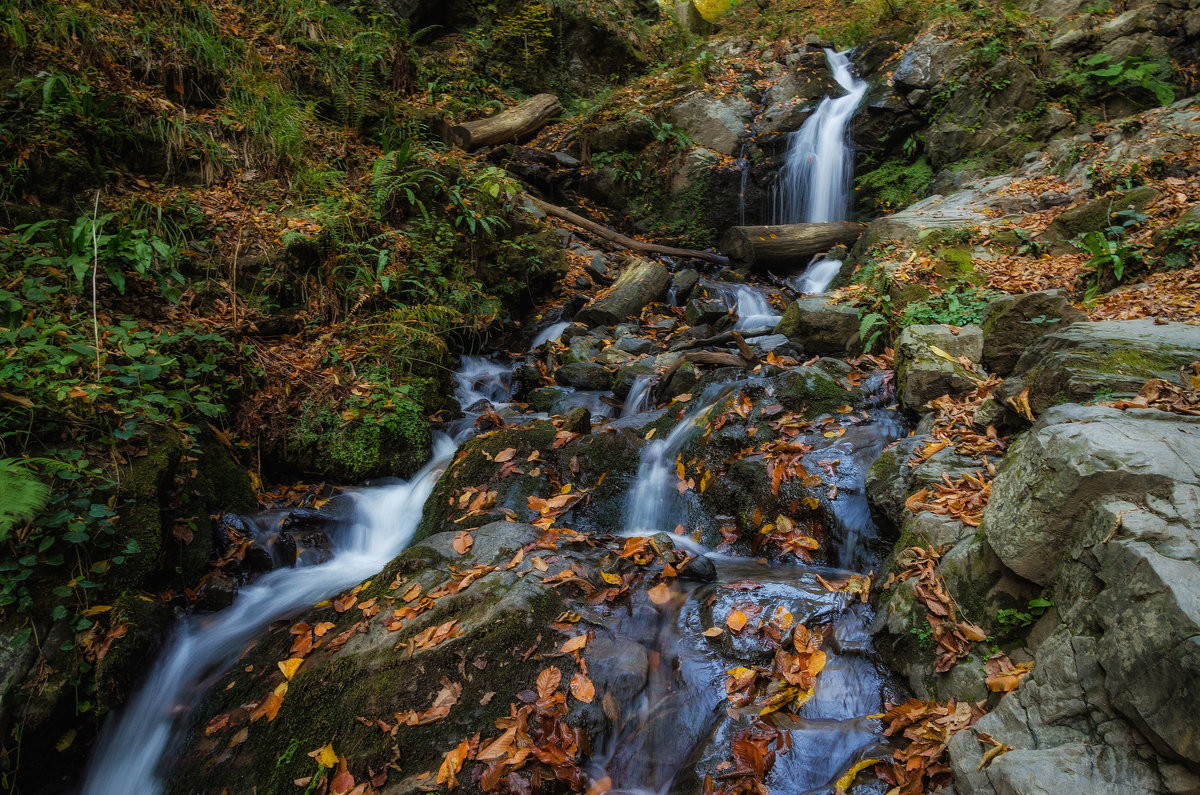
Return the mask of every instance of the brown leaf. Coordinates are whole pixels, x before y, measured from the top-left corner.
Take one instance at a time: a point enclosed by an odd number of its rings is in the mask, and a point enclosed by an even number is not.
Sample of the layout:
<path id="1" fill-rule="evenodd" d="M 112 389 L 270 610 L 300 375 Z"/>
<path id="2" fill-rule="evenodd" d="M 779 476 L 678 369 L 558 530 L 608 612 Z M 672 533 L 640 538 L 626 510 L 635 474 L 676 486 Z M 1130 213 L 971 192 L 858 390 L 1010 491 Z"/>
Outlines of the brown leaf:
<path id="1" fill-rule="evenodd" d="M 661 583 L 648 590 L 648 595 L 652 602 L 657 605 L 663 605 L 667 603 L 671 600 L 672 596 L 670 587 L 666 583 Z"/>
<path id="2" fill-rule="evenodd" d="M 539 698 L 544 699 L 549 699 L 557 690 L 561 681 L 562 673 L 560 669 L 554 665 L 545 669 L 538 674 L 536 687 Z"/>
<path id="3" fill-rule="evenodd" d="M 515 448 L 506 448 L 498 453 L 493 460 L 497 463 L 503 463 L 509 461 L 515 456 L 516 452 Z"/>
<path id="4" fill-rule="evenodd" d="M 734 609 L 730 611 L 725 620 L 726 626 L 735 633 L 744 628 L 747 622 L 747 617 L 742 611 Z"/>
<path id="5" fill-rule="evenodd" d="M 455 551 L 460 555 L 464 554 L 470 549 L 473 544 L 473 538 L 466 530 L 457 534 L 453 540 L 452 545 Z"/>
<path id="6" fill-rule="evenodd" d="M 573 696 L 578 700 L 585 703 L 592 703 L 595 696 L 595 687 L 589 678 L 583 674 L 577 672 L 572 677 L 570 684 L 570 689 Z"/>
<path id="7" fill-rule="evenodd" d="M 578 635 L 567 640 L 562 646 L 561 651 L 565 653 L 571 653 L 583 649 L 587 643 L 587 635 Z"/>

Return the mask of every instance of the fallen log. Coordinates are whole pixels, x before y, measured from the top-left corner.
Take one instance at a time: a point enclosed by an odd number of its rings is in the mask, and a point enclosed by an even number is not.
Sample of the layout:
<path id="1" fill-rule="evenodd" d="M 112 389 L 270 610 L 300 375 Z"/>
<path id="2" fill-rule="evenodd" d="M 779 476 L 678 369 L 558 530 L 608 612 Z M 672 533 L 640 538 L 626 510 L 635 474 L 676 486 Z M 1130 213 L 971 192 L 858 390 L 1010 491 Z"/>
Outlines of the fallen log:
<path id="1" fill-rule="evenodd" d="M 722 238 L 721 249 L 735 264 L 762 268 L 774 266 L 803 266 L 815 255 L 829 250 L 840 243 L 851 247 L 865 230 L 866 224 L 849 222 L 832 222 L 769 226 L 743 226 L 730 228 Z"/>
<path id="2" fill-rule="evenodd" d="M 580 227 L 599 238 L 622 248 L 643 253 L 659 254 L 673 257 L 698 259 L 722 265 L 729 265 L 729 259 L 722 255 L 702 251 L 664 246 L 637 240 L 612 230 L 564 208 L 551 204 L 535 197 L 529 195 L 530 202 L 547 214 L 561 219 Z"/>
<path id="3" fill-rule="evenodd" d="M 734 331 L 728 331 L 706 338 L 687 342 L 671 349 L 672 352 L 684 351 L 697 348 L 722 345 L 735 340 Z M 763 326 L 736 332 L 745 337 L 751 338 L 768 335 L 774 332 L 775 327 L 769 326 Z"/>
<path id="4" fill-rule="evenodd" d="M 683 364 L 687 363 L 711 365 L 721 367 L 738 367 L 744 369 L 751 369 L 758 364 L 757 359 L 747 360 L 736 354 L 730 352 L 714 351 L 690 351 L 682 356 L 662 373 L 654 390 L 656 402 L 660 402 L 671 395 L 666 394 L 671 380 L 675 373 Z"/>
<path id="5" fill-rule="evenodd" d="M 575 314 L 574 321 L 590 325 L 612 326 L 638 315 L 645 306 L 663 296 L 670 282 L 670 273 L 659 263 L 630 257 L 630 262 L 626 265 L 613 285 L 601 292 Z"/>
<path id="6" fill-rule="evenodd" d="M 539 94 L 511 108 L 488 118 L 455 125 L 449 131 L 450 142 L 466 150 L 494 144 L 513 142 L 530 136 L 546 125 L 548 121 L 560 113 L 562 109 L 557 96 L 550 94 Z"/>

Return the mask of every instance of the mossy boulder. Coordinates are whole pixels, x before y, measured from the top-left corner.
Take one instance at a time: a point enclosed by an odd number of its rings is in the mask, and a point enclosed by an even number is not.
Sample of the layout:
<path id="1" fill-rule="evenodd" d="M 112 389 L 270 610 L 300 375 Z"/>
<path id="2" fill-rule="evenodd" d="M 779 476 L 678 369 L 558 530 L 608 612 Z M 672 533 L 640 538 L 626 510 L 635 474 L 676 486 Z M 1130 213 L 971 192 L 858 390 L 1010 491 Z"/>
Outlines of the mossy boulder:
<path id="1" fill-rule="evenodd" d="M 809 353 L 844 355 L 862 352 L 858 334 L 860 325 L 858 310 L 853 307 L 834 304 L 824 298 L 814 297 L 796 300 L 789 305 L 776 328 L 776 333 L 785 335 Z"/>
<path id="2" fill-rule="evenodd" d="M 1031 293 L 1002 296 L 990 302 L 985 308 L 980 321 L 983 337 L 983 361 L 992 372 L 1003 376 L 1011 373 L 1017 362 L 1028 346 L 1045 334 L 1086 319 L 1085 315 L 1071 305 L 1066 295 L 1058 289 Z"/>
<path id="3" fill-rule="evenodd" d="M 1038 236 L 1038 240 L 1047 244 L 1059 251 L 1071 251 L 1075 248 L 1072 241 L 1086 233 L 1103 229 L 1111 224 L 1113 214 L 1123 210 L 1141 211 L 1159 196 L 1160 191 L 1150 186 L 1142 186 L 1128 191 L 1118 192 L 1086 201 L 1058 215 L 1046 230 Z"/>
<path id="4" fill-rule="evenodd" d="M 1031 409 L 1038 414 L 1059 403 L 1082 402 L 1099 397 L 1105 399 L 1134 397 L 1147 380 L 1158 378 L 1176 381 L 1180 368 L 1200 359 L 1200 327 L 1179 323 L 1157 323 L 1150 319 L 1080 323 L 1046 334 L 1032 344 L 1019 359 L 1011 377 L 997 389 L 997 396 L 1004 399 L 1018 395 L 1027 387 Z"/>
<path id="5" fill-rule="evenodd" d="M 896 372 L 897 390 L 902 404 L 912 411 L 923 411 L 928 402 L 945 394 L 959 395 L 971 392 L 982 379 L 980 375 L 962 364 L 960 359 L 965 359 L 972 363 L 980 362 L 983 351 L 983 335 L 979 327 L 969 326 L 956 330 L 942 325 L 913 325 L 905 328 L 900 335 L 896 348 Z"/>

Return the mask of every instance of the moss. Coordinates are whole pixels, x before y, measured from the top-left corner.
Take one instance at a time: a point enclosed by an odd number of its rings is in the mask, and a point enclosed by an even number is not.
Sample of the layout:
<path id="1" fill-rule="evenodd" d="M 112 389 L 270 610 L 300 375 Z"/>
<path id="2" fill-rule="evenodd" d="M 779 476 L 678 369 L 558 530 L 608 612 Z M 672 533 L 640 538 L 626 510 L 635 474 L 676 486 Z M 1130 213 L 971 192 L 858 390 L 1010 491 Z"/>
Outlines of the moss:
<path id="1" fill-rule="evenodd" d="M 1102 372 L 1126 376 L 1143 377 L 1147 379 L 1158 377 L 1161 373 L 1173 371 L 1177 365 L 1175 360 L 1168 356 L 1157 356 L 1137 348 L 1117 348 L 1097 362 L 1096 369 Z"/>
<path id="2" fill-rule="evenodd" d="M 96 663 L 97 696 L 100 704 L 111 709 L 121 706 L 154 660 L 171 622 L 171 609 L 163 602 L 135 592 L 125 592 L 116 599 L 107 617 L 109 627 L 126 626 L 125 634 L 113 640 L 106 655 Z"/>
<path id="3" fill-rule="evenodd" d="M 856 395 L 825 373 L 813 367 L 801 367 L 790 370 L 777 379 L 779 401 L 790 411 L 804 411 L 810 418 L 832 411 L 835 407 L 853 402 Z"/>
<path id="4" fill-rule="evenodd" d="M 118 511 L 116 548 L 124 548 L 128 540 L 135 541 L 139 551 L 125 556 L 125 564 L 113 568 L 107 584 L 118 589 L 138 586 L 158 564 L 163 552 L 164 531 L 163 522 L 163 498 L 175 475 L 184 451 L 182 437 L 174 428 L 160 427 L 151 431 L 147 440 L 147 454 L 135 460 L 128 470 L 122 473 L 118 499 L 121 506 Z"/>
<path id="5" fill-rule="evenodd" d="M 299 421 L 289 434 L 286 457 L 291 463 L 304 471 L 318 473 L 346 482 L 353 482 L 376 476 L 410 476 L 430 457 L 431 432 L 417 401 L 399 401 L 384 415 L 370 413 L 345 419 L 337 404 L 330 403 L 318 404 L 311 401 L 305 404 Z"/>

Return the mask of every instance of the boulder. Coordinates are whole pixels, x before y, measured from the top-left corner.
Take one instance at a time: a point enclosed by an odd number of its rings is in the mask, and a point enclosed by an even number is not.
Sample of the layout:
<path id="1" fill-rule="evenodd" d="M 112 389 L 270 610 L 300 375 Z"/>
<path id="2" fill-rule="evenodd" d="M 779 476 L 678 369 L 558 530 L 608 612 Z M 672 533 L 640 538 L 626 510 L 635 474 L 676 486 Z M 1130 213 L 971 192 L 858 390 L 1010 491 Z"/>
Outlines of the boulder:
<path id="1" fill-rule="evenodd" d="M 696 93 L 686 98 L 671 108 L 668 115 L 672 124 L 687 133 L 697 145 L 730 156 L 737 154 L 748 123 L 752 114 L 752 107 L 749 102 L 740 96 L 733 94 L 719 97 L 704 93 Z"/>
<path id="2" fill-rule="evenodd" d="M 602 365 L 589 362 L 576 362 L 564 366 L 555 371 L 555 378 L 559 383 L 579 389 L 594 390 L 606 390 L 610 388 L 612 383 L 612 373 Z"/>
<path id="3" fill-rule="evenodd" d="M 1101 230 L 1110 225 L 1113 214 L 1121 210 L 1141 211 L 1159 195 L 1159 190 L 1149 186 L 1142 186 L 1128 191 L 1118 192 L 1086 201 L 1058 215 L 1046 230 L 1039 235 L 1037 239 L 1061 251 L 1074 250 L 1073 240 L 1088 232 Z"/>
<path id="4" fill-rule="evenodd" d="M 1072 306 L 1065 294 L 1057 289 L 1031 293 L 1002 296 L 989 303 L 983 312 L 980 323 L 983 333 L 983 361 L 992 372 L 1005 376 L 1011 373 L 1021 355 L 1031 343 L 1050 331 L 1056 331 L 1073 323 L 1085 320 L 1086 316 Z"/>
<path id="5" fill-rule="evenodd" d="M 977 326 L 962 327 L 957 334 L 945 325 L 914 325 L 903 329 L 896 347 L 896 370 L 897 390 L 902 404 L 911 410 L 922 411 L 928 401 L 944 394 L 959 395 L 972 391 L 982 379 L 958 360 L 963 358 L 976 363 L 983 357 L 983 333 Z"/>
<path id="6" fill-rule="evenodd" d="M 931 30 L 914 40 L 908 47 L 893 72 L 893 82 L 897 89 L 906 93 L 914 89 L 930 89 L 940 84 L 960 66 L 967 51 L 963 43 L 942 35 L 936 30 Z"/>
<path id="7" fill-rule="evenodd" d="M 661 298 L 667 288 L 671 278 L 665 267 L 655 262 L 630 257 L 615 283 L 594 298 L 576 313 L 575 320 L 581 324 L 610 326 L 638 315 L 646 305 Z"/>
<path id="8" fill-rule="evenodd" d="M 713 323 L 729 315 L 730 309 L 727 303 L 719 298 L 714 299 L 693 299 L 687 302 L 685 309 L 685 319 L 690 325 L 695 326 Z"/>
<path id="9" fill-rule="evenodd" d="M 1152 319 L 1079 323 L 1047 333 L 1035 341 L 1018 360 L 1011 377 L 997 389 L 997 397 L 1011 398 L 1027 388 L 1031 408 L 1037 414 L 1058 403 L 1087 401 L 1096 397 L 1133 397 L 1146 381 L 1155 378 L 1178 380 L 1178 369 L 1200 359 L 1200 327 L 1179 323 L 1156 324 Z"/>
<path id="10" fill-rule="evenodd" d="M 686 301 L 701 278 L 700 273 L 694 269 L 689 268 L 680 271 L 673 276 L 668 291 L 668 298 L 673 305 L 677 305 L 681 302 Z"/>
<path id="11" fill-rule="evenodd" d="M 810 353 L 839 355 L 852 354 L 860 351 L 859 331 L 860 323 L 858 310 L 853 307 L 834 304 L 822 297 L 811 297 L 796 300 L 789 305 L 776 328 L 776 333 L 783 334 Z"/>

